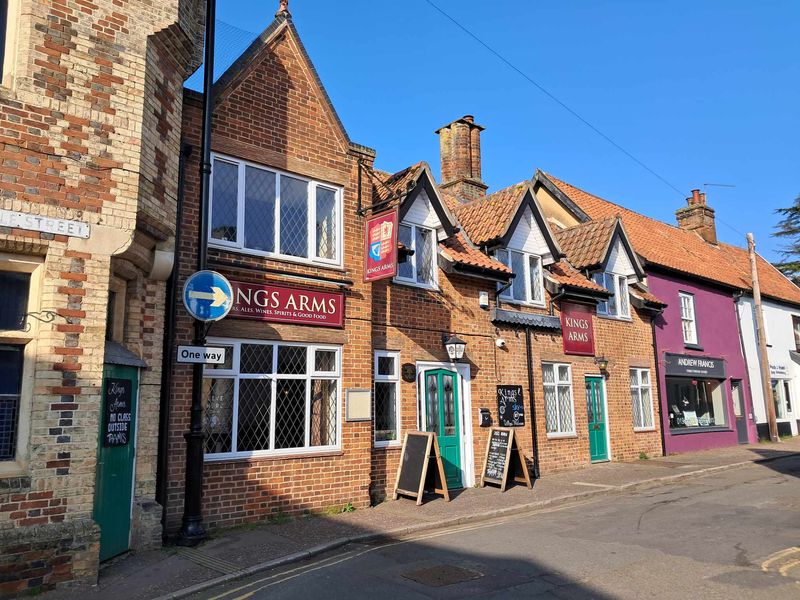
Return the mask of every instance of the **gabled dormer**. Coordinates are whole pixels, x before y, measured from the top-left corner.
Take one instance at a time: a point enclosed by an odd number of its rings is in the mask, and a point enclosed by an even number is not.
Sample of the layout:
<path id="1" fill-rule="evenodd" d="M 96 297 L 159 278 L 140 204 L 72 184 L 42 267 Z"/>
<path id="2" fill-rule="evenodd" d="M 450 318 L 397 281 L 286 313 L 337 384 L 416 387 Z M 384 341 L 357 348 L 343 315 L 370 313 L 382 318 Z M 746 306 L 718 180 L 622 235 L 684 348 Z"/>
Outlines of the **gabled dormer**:
<path id="1" fill-rule="evenodd" d="M 560 259 L 563 254 L 558 243 L 544 219 L 543 213 L 534 196 L 530 182 L 526 181 L 506 188 L 482 198 L 455 207 L 454 212 L 472 242 L 511 270 L 514 276 L 510 286 L 500 287 L 500 297 L 502 301 L 523 305 L 545 307 L 544 268 Z"/>

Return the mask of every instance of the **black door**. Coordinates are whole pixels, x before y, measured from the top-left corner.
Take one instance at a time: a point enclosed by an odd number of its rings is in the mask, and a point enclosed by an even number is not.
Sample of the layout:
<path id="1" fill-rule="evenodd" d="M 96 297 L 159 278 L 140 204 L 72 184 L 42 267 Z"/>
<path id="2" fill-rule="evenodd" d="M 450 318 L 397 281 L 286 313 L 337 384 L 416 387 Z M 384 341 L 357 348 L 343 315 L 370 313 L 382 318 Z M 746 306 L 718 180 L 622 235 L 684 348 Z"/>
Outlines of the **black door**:
<path id="1" fill-rule="evenodd" d="M 731 380 L 731 384 L 732 398 L 739 444 L 747 444 L 749 440 L 748 437 L 748 430 L 747 417 L 742 390 L 742 384 L 741 380 Z"/>

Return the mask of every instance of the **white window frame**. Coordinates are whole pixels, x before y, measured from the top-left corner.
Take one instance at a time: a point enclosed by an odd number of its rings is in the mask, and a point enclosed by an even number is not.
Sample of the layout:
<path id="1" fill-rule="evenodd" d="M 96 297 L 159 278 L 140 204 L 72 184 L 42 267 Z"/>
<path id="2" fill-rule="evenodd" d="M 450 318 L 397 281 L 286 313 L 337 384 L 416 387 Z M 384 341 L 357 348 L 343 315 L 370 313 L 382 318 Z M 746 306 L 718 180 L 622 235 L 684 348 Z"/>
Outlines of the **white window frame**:
<path id="1" fill-rule="evenodd" d="M 374 429 L 373 436 L 373 442 L 375 447 L 388 447 L 399 446 L 402 444 L 401 431 L 402 427 L 401 420 L 401 411 L 400 360 L 400 351 L 375 350 L 374 354 L 373 375 L 374 379 L 373 384 L 373 403 L 377 396 L 375 392 L 376 387 L 374 384 L 380 383 L 384 384 L 386 383 L 393 384 L 395 389 L 395 410 L 396 436 L 394 440 L 379 440 L 375 439 L 377 432 L 375 428 L 375 424 L 377 420 L 377 412 L 373 410 Z M 386 375 L 380 374 L 378 368 L 379 358 L 392 358 L 394 361 L 394 375 Z"/>
<path id="2" fill-rule="evenodd" d="M 411 249 L 414 253 L 406 256 L 406 261 L 411 264 L 413 276 L 411 278 L 399 276 L 400 269 L 398 265 L 398 273 L 393 280 L 394 282 L 425 289 L 435 290 L 439 290 L 438 261 L 438 231 L 434 228 L 407 222 L 401 222 L 398 227 L 407 227 L 411 228 Z M 417 234 L 418 229 L 426 230 L 430 232 L 433 246 L 432 251 L 432 282 L 428 283 L 419 281 L 417 277 L 417 267 L 416 262 L 418 254 L 416 246 Z M 398 231 L 398 241 L 399 239 L 399 229 Z"/>
<path id="3" fill-rule="evenodd" d="M 523 256 L 523 273 L 515 273 L 514 281 L 521 277 L 524 282 L 525 300 L 515 299 L 513 296 L 513 284 L 507 287 L 500 293 L 501 300 L 507 303 L 540 307 L 545 307 L 544 281 L 543 274 L 543 257 L 537 254 L 508 248 L 501 248 L 494 251 L 494 258 L 511 269 L 513 264 L 512 253 Z M 539 274 L 537 282 L 540 300 L 533 300 L 533 292 L 532 283 L 530 275 L 530 263 L 531 259 L 537 260 L 539 264 Z M 505 253 L 505 259 L 504 261 L 500 253 Z"/>
<path id="4" fill-rule="evenodd" d="M 212 237 L 213 195 L 213 166 L 209 184 L 210 188 L 209 199 L 209 226 L 207 237 L 209 247 L 231 250 L 247 255 L 260 256 L 282 261 L 328 267 L 341 269 L 343 264 L 343 191 L 341 187 L 311 179 L 298 174 L 277 169 L 249 161 L 217 153 L 212 153 L 212 166 L 217 160 L 237 165 L 238 173 L 236 241 L 220 240 Z M 245 175 L 247 167 L 274 173 L 276 177 L 276 192 L 274 214 L 275 233 L 274 240 L 274 252 L 252 249 L 244 246 L 245 216 L 245 191 L 246 179 Z M 308 257 L 299 257 L 280 253 L 280 180 L 282 175 L 306 182 L 308 186 L 307 195 L 307 245 Z M 318 187 L 336 192 L 336 237 L 333 260 L 316 256 L 316 194 Z"/>
<path id="5" fill-rule="evenodd" d="M 7 344 L 24 346 L 23 355 L 23 368 L 16 427 L 16 445 L 13 460 L 0 461 L 0 477 L 10 477 L 28 474 L 32 404 L 34 396 L 34 377 L 37 361 L 37 341 L 39 337 L 40 321 L 35 318 L 27 318 L 28 330 L 0 330 L 0 344 Z M 0 253 L 0 271 L 30 273 L 27 313 L 34 313 L 40 310 L 44 270 L 44 263 L 40 257 Z"/>
<path id="6" fill-rule="evenodd" d="M 631 390 L 632 414 L 634 416 L 633 431 L 655 431 L 655 419 L 653 405 L 653 398 L 651 372 L 649 368 L 630 367 L 629 374 L 636 373 L 636 384 L 631 376 L 630 386 Z M 638 391 L 638 400 L 640 408 L 640 414 L 644 415 L 646 410 L 650 417 L 651 426 L 637 425 L 635 421 L 635 416 L 636 412 L 633 409 L 633 404 L 637 402 L 637 397 L 634 396 L 634 391 Z M 642 394 L 643 389 L 648 389 L 650 401 L 645 405 Z M 642 376 L 643 371 L 647 373 L 647 378 L 648 382 L 646 385 L 642 384 Z"/>
<path id="7" fill-rule="evenodd" d="M 597 313 L 599 316 L 621 320 L 631 320 L 631 304 L 627 276 L 618 274 L 610 271 L 598 271 L 592 275 L 592 280 L 603 287 L 612 292 L 613 296 L 606 301 L 599 303 L 597 307 Z M 611 314 L 607 308 L 610 302 L 613 302 L 615 309 L 615 314 Z M 622 299 L 623 295 L 627 301 L 624 303 L 625 312 L 622 311 L 623 306 Z"/>
<path id="8" fill-rule="evenodd" d="M 682 333 L 684 344 L 693 345 L 698 345 L 698 339 L 696 315 L 695 304 L 695 298 L 693 294 L 686 292 L 679 292 L 679 307 L 682 329 Z M 687 333 L 685 323 L 691 323 L 691 334 L 690 339 L 687 339 Z M 683 309 L 688 308 L 688 313 Z M 684 300 L 688 301 L 684 306 Z"/>
<path id="9" fill-rule="evenodd" d="M 342 434 L 342 347 L 334 345 L 298 343 L 275 340 L 260 340 L 236 338 L 209 338 L 207 343 L 232 347 L 233 355 L 230 369 L 216 369 L 211 365 L 204 368 L 203 379 L 234 379 L 231 428 L 231 447 L 235 448 L 238 432 L 239 384 L 242 379 L 270 379 L 271 385 L 270 428 L 270 445 L 273 450 L 236 451 L 217 453 L 207 453 L 203 456 L 206 462 L 212 462 L 246 458 L 285 456 L 299 456 L 340 450 Z M 278 379 L 302 379 L 307 381 L 306 392 L 304 434 L 305 438 L 303 447 L 274 449 L 275 439 L 276 405 L 277 399 L 276 388 Z M 326 379 L 336 381 L 337 386 L 336 427 L 336 444 L 323 446 L 310 446 L 311 393 L 312 387 L 310 383 L 312 379 Z M 241 344 L 266 345 L 273 345 L 272 366 L 272 373 L 268 374 L 248 373 L 244 374 L 240 372 Z M 277 374 L 277 350 L 278 346 L 298 346 L 307 348 L 306 363 L 306 374 Z M 331 372 L 321 372 L 314 370 L 316 350 L 336 352 L 335 370 Z"/>
<path id="10" fill-rule="evenodd" d="M 558 404 L 558 388 L 568 386 L 570 396 L 572 428 L 570 431 L 562 431 L 561 416 L 557 406 L 556 413 L 558 420 L 558 431 L 550 432 L 546 432 L 547 438 L 552 439 L 576 437 L 575 406 L 572 371 L 570 363 L 561 363 L 546 361 L 542 361 L 542 368 L 544 371 L 545 366 L 552 366 L 554 375 L 554 383 L 546 383 L 542 373 L 543 391 L 546 391 L 543 395 L 545 403 L 547 398 L 546 389 L 549 387 L 555 388 L 555 400 Z M 559 380 L 559 367 L 567 367 L 567 380 Z M 545 428 L 547 426 L 545 417 Z"/>

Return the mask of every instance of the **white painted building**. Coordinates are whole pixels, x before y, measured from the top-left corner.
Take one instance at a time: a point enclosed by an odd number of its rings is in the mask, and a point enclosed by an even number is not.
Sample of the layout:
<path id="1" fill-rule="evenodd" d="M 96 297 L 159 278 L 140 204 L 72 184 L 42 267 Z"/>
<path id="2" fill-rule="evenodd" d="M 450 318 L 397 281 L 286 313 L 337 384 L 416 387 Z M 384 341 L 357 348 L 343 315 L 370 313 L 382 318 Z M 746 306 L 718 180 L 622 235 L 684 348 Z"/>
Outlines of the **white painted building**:
<path id="1" fill-rule="evenodd" d="M 764 299 L 762 303 L 770 373 L 779 431 L 779 435 L 798 435 L 798 421 L 800 421 L 800 306 L 775 302 Z M 755 417 L 760 437 L 768 437 L 768 428 L 758 348 L 754 302 L 752 297 L 744 296 L 738 303 L 739 320 L 743 346 L 749 374 Z"/>

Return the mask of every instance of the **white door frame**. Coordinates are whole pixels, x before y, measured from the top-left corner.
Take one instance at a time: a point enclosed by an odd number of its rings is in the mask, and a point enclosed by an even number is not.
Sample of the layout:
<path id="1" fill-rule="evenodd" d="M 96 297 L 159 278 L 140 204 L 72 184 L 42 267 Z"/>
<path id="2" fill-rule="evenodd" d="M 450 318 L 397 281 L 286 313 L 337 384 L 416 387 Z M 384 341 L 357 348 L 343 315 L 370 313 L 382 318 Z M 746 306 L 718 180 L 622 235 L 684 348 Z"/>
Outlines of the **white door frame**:
<path id="1" fill-rule="evenodd" d="M 423 432 L 427 417 L 427 410 L 424 393 L 425 389 L 423 376 L 426 371 L 437 369 L 444 369 L 456 371 L 458 375 L 459 391 L 459 411 L 461 439 L 461 478 L 463 486 L 466 488 L 475 486 L 473 436 L 472 429 L 471 377 L 469 364 L 450 362 L 416 361 L 417 377 L 416 377 L 418 412 L 418 429 Z"/>
<path id="2" fill-rule="evenodd" d="M 606 378 L 602 373 L 598 372 L 599 373 L 584 373 L 584 382 L 587 377 L 599 378 L 601 382 L 601 390 L 603 398 L 603 406 L 606 428 L 606 434 L 607 452 L 608 456 L 607 461 L 612 461 L 613 457 L 610 434 L 610 416 L 608 410 L 608 398 L 606 384 Z M 584 387 L 584 408 L 586 406 L 585 385 Z M 606 461 L 597 461 L 599 463 Z"/>

